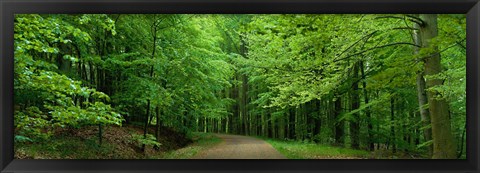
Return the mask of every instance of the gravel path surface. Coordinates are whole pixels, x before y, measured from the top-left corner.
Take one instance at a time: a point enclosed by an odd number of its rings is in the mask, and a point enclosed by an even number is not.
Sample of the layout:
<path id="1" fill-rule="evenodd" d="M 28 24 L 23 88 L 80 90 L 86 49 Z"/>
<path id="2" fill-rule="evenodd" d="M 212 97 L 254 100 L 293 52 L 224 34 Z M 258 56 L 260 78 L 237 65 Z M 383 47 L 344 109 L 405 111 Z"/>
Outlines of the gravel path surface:
<path id="1" fill-rule="evenodd" d="M 223 140 L 221 143 L 207 150 L 201 152 L 192 159 L 285 159 L 287 158 L 280 153 L 269 144 L 263 140 L 251 137 L 245 136 L 235 135 L 215 134 Z"/>

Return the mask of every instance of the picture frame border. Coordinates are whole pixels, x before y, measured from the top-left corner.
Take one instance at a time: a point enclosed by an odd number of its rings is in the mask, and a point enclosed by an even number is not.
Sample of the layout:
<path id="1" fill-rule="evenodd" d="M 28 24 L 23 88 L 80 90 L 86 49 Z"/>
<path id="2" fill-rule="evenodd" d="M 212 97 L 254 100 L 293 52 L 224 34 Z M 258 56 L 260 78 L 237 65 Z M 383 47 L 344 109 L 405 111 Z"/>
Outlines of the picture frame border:
<path id="1" fill-rule="evenodd" d="M 480 65 L 478 60 L 480 45 L 480 3 L 476 0 L 325 0 L 158 0 L 84 0 L 0 0 L 0 51 L 1 55 L 0 66 L 1 87 L 0 92 L 0 172 L 100 172 L 248 172 L 463 172 L 479 172 L 479 167 L 479 113 L 480 102 L 479 83 Z M 121 13 L 138 14 L 164 13 L 169 14 L 282 14 L 287 13 L 310 14 L 347 14 L 370 13 L 375 14 L 398 13 L 404 14 L 429 13 L 457 13 L 466 14 L 467 18 L 467 147 L 467 160 L 434 160 L 430 159 L 414 160 L 404 160 L 400 159 L 390 160 L 358 160 L 336 159 L 314 160 L 239 160 L 235 159 L 225 160 L 105 160 L 24 160 L 14 159 L 13 132 L 13 63 L 14 49 L 13 36 L 14 14 L 29 14 L 27 13 L 51 14 L 78 14 L 85 13 L 98 14 L 102 13 L 117 14 Z"/>

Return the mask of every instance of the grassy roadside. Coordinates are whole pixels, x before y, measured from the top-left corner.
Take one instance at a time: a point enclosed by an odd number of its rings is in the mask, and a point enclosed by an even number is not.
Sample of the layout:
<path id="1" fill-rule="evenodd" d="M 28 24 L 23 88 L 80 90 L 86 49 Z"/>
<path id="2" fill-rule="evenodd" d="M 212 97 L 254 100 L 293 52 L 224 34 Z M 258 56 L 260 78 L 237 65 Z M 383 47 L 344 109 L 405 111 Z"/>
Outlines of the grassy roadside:
<path id="1" fill-rule="evenodd" d="M 189 159 L 193 157 L 200 152 L 200 151 L 205 150 L 221 142 L 221 139 L 217 137 L 210 133 L 208 133 L 194 132 L 192 135 L 193 143 L 185 147 L 180 149 L 167 152 L 161 156 L 156 158 L 161 159 Z M 155 160 L 155 157 L 151 158 Z"/>
<path id="2" fill-rule="evenodd" d="M 115 144 L 105 142 L 102 146 L 99 146 L 97 141 L 93 138 L 85 139 L 80 139 L 72 137 L 55 137 L 50 140 L 49 143 L 43 143 L 27 145 L 23 144 L 15 144 L 15 154 L 16 158 L 25 159 L 100 159 L 107 158 L 126 159 L 130 156 L 136 158 L 135 152 L 126 151 L 123 155 L 119 155 L 115 152 L 116 146 Z"/>
<path id="3" fill-rule="evenodd" d="M 138 146 L 131 138 L 131 134 L 140 134 L 138 128 L 132 127 L 104 127 L 104 131 L 102 137 L 102 144 L 99 146 L 98 135 L 98 129 L 92 126 L 79 129 L 62 129 L 56 132 L 52 137 L 45 141 L 29 142 L 16 142 L 14 146 L 16 159 L 140 159 L 145 158 L 146 154 L 140 153 Z M 145 153 L 160 153 L 161 151 L 150 150 Z"/>
<path id="4" fill-rule="evenodd" d="M 277 150 L 288 158 L 291 159 L 364 159 L 369 158 L 370 154 L 368 151 L 350 149 L 319 144 L 309 143 L 303 143 L 295 141 L 284 141 L 262 138 L 267 142 L 271 144 Z"/>
<path id="5" fill-rule="evenodd" d="M 38 142 L 16 142 L 14 146 L 15 154 L 15 159 L 175 159 L 190 158 L 202 150 L 222 141 L 212 134 L 198 133 L 191 133 L 188 137 L 166 128 L 162 129 L 159 140 L 161 144 L 159 151 L 148 145 L 145 152 L 140 151 L 140 144 L 132 138 L 133 133 L 141 135 L 142 129 L 135 127 L 105 127 L 103 135 L 103 141 L 100 147 L 97 134 L 99 130 L 95 127 L 87 127 L 80 129 L 61 131 L 46 141 Z"/>
<path id="6" fill-rule="evenodd" d="M 358 150 L 347 148 L 333 146 L 321 144 L 310 143 L 306 143 L 295 141 L 290 141 L 278 140 L 266 138 L 261 138 L 272 145 L 276 149 L 285 156 L 290 159 L 423 159 L 428 158 L 424 155 L 420 154 L 414 154 L 406 152 L 399 151 L 395 153 L 387 150 L 379 150 L 372 152 L 364 150 Z"/>
<path id="7" fill-rule="evenodd" d="M 159 140 L 161 144 L 159 150 L 155 149 L 151 146 L 147 146 L 144 153 L 141 150 L 141 144 L 133 138 L 133 135 L 142 135 L 143 131 L 142 127 L 130 126 L 121 127 L 111 126 L 104 127 L 102 140 L 102 144 L 99 146 L 98 133 L 98 128 L 93 126 L 79 129 L 63 129 L 57 130 L 53 136 L 46 141 L 32 141 L 20 142 L 16 141 L 14 146 L 15 154 L 15 159 L 145 159 L 160 158 L 167 153 L 191 145 L 192 140 L 188 138 L 185 134 L 176 132 L 172 129 L 164 127 L 161 128 Z"/>

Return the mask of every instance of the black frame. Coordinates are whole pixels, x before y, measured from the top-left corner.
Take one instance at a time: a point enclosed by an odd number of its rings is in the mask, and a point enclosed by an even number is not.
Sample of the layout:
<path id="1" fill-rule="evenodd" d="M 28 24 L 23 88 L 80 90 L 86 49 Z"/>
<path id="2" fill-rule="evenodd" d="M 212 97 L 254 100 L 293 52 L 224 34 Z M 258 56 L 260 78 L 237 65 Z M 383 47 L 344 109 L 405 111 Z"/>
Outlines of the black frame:
<path id="1" fill-rule="evenodd" d="M 479 58 L 480 40 L 480 2 L 476 0 L 136 0 L 0 0 L 0 36 L 1 40 L 0 77 L 1 81 L 0 100 L 0 171 L 5 173 L 16 172 L 220 172 L 365 172 L 460 172 L 464 173 L 479 172 L 479 126 L 479 105 L 480 91 L 478 93 L 480 68 Z M 460 13 L 467 14 L 467 160 L 462 160 L 76 160 L 13 160 L 13 49 L 13 28 L 14 14 L 20 13 L 251 13 L 255 14 L 264 13 Z"/>

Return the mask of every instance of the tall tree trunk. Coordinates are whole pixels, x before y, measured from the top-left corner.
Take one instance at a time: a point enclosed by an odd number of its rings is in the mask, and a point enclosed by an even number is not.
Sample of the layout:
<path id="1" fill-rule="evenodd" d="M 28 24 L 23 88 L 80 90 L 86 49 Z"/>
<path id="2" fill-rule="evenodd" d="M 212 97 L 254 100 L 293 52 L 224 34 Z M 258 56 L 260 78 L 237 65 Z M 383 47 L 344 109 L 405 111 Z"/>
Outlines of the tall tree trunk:
<path id="1" fill-rule="evenodd" d="M 232 106 L 233 113 L 232 124 L 232 132 L 235 134 L 240 134 L 240 132 L 239 125 L 241 124 L 240 121 L 241 121 L 239 117 L 240 117 L 239 108 L 238 103 L 239 105 L 238 96 L 238 88 L 237 84 L 233 84 L 231 93 L 232 91 L 231 98 L 236 101 L 235 102 Z M 235 81 L 237 78 L 237 72 L 235 72 L 233 80 Z"/>
<path id="2" fill-rule="evenodd" d="M 373 124 L 372 126 L 373 121 L 371 115 L 370 109 L 368 106 L 365 110 L 365 112 L 367 119 L 368 140 L 368 146 L 367 144 L 368 150 L 373 151 L 374 149 L 374 145 L 373 138 L 374 140 L 373 133 Z M 365 67 L 363 61 L 360 61 L 361 73 L 363 81 L 362 84 L 363 89 L 364 101 L 366 105 L 369 103 L 369 99 L 367 90 L 366 88 L 367 86 L 365 78 L 366 78 L 365 73 Z"/>
<path id="3" fill-rule="evenodd" d="M 153 25 L 152 26 L 153 30 L 152 31 L 152 39 L 153 43 L 152 50 L 151 59 L 153 59 L 155 58 L 156 48 L 157 34 L 158 28 L 156 16 L 155 16 Z M 147 99 L 146 115 L 144 127 L 144 139 L 146 139 L 149 122 L 150 112 L 150 106 L 151 100 L 149 99 Z M 150 69 L 150 73 L 149 74 L 151 78 L 153 75 L 153 64 Z M 145 152 L 145 144 L 143 144 L 142 147 L 142 151 Z"/>
<path id="4" fill-rule="evenodd" d="M 278 134 L 278 138 L 280 139 L 284 139 L 285 137 L 285 118 L 283 117 L 279 119 Z"/>
<path id="5" fill-rule="evenodd" d="M 459 140 L 460 140 L 460 144 L 459 146 L 460 148 L 458 153 L 457 158 L 460 158 L 462 156 L 463 152 L 465 139 L 467 124 L 465 122 L 465 125 L 463 129 L 462 134 Z"/>
<path id="6" fill-rule="evenodd" d="M 350 126 L 350 130 L 351 146 L 354 149 L 359 149 L 359 129 L 360 131 L 359 124 L 359 114 L 358 112 L 353 114 L 354 120 L 349 122 Z M 358 91 L 358 82 L 354 82 L 352 87 L 353 91 L 351 93 L 351 111 L 355 110 L 359 108 L 359 105 L 360 99 Z M 358 63 L 355 63 L 353 69 L 353 80 L 357 81 L 358 77 L 359 65 Z"/>
<path id="7" fill-rule="evenodd" d="M 144 134 L 144 139 L 146 139 L 148 128 L 150 113 L 150 99 L 147 99 L 147 103 L 146 114 L 144 122 L 144 132 L 143 136 Z M 142 152 L 145 152 L 145 144 L 142 144 L 142 149 L 141 147 Z"/>
<path id="8" fill-rule="evenodd" d="M 443 99 L 437 99 L 436 97 L 441 94 L 436 91 L 428 90 L 427 95 L 432 126 L 433 150 L 433 154 L 432 158 L 437 159 L 452 159 L 456 158 L 456 150 L 455 139 L 452 134 L 451 125 L 448 108 L 448 103 Z M 438 35 L 437 16 L 436 14 L 421 14 L 420 17 L 424 22 L 425 26 L 421 27 L 422 46 L 425 47 L 433 48 L 434 52 L 432 52 L 430 57 L 426 57 L 424 66 L 425 70 L 425 75 L 434 75 L 438 74 L 442 71 L 440 55 L 438 52 L 438 46 L 430 45 L 430 41 Z M 426 79 L 426 89 L 437 86 L 443 85 L 443 81 L 439 79 Z"/>
<path id="9" fill-rule="evenodd" d="M 295 108 L 295 117 L 294 121 L 295 135 L 295 139 L 297 140 L 301 140 L 301 136 L 302 138 L 300 131 L 301 133 L 301 129 L 299 125 L 300 123 L 300 115 L 299 115 L 300 113 L 299 108 Z"/>
<path id="10" fill-rule="evenodd" d="M 344 127 L 345 125 L 343 120 L 340 121 L 339 119 L 342 111 L 342 101 L 341 96 L 338 96 L 335 101 L 335 110 L 334 110 L 337 123 L 336 121 L 335 125 L 335 143 L 338 145 L 343 146 L 344 144 Z"/>
<path id="11" fill-rule="evenodd" d="M 313 132 L 314 132 L 312 136 L 315 142 L 322 142 L 317 138 L 315 138 L 315 135 L 320 135 L 321 131 L 322 122 L 321 111 L 321 102 L 325 102 L 324 100 L 320 101 L 321 100 L 315 100 L 314 103 L 314 109 L 315 109 L 317 113 L 315 118 L 311 118 L 313 122 L 312 122 L 314 126 Z"/>
<path id="12" fill-rule="evenodd" d="M 204 126 L 203 127 L 203 132 L 206 133 L 207 133 L 208 129 L 208 126 L 207 119 L 208 118 L 204 117 L 203 122 Z"/>
<path id="13" fill-rule="evenodd" d="M 245 134 L 245 135 L 249 135 L 248 118 L 249 117 L 248 114 L 247 106 L 248 102 L 247 103 L 248 97 L 248 93 L 247 95 L 248 89 L 248 79 L 246 75 L 244 74 L 243 73 L 241 77 L 242 79 L 242 113 L 244 118 L 243 123 L 244 126 L 243 127 Z"/>
<path id="14" fill-rule="evenodd" d="M 90 82 L 91 86 L 95 86 L 96 85 L 95 80 L 95 72 L 93 63 L 90 61 L 88 62 L 90 74 Z"/>
<path id="15" fill-rule="evenodd" d="M 432 140 L 431 128 L 426 128 L 424 127 L 430 126 L 430 116 L 429 111 L 427 107 L 428 102 L 427 101 L 427 97 L 425 87 L 424 71 L 423 69 L 419 71 L 418 70 L 416 80 L 417 90 L 417 94 L 419 106 L 419 110 L 421 117 L 422 125 L 424 126 L 423 135 L 425 139 L 425 141 L 429 141 Z M 414 28 L 418 30 L 413 30 L 413 39 L 415 44 L 419 46 L 422 46 L 422 40 L 419 31 L 421 28 L 419 24 L 415 23 Z M 429 145 L 428 150 L 429 156 L 432 156 L 433 149 L 433 145 Z M 419 47 L 414 46 L 414 54 L 417 55 L 419 54 Z M 418 60 L 425 64 L 425 59 L 423 59 Z"/>
<path id="16" fill-rule="evenodd" d="M 155 136 L 157 140 L 159 139 L 160 123 L 160 110 L 159 106 L 156 106 L 155 110 L 156 114 L 156 125 L 155 132 Z M 198 129 L 198 124 L 197 126 L 197 131 Z"/>
<path id="17" fill-rule="evenodd" d="M 289 128 L 288 132 L 289 132 L 290 139 L 294 139 L 296 138 L 295 134 L 296 130 L 295 123 L 295 108 L 289 108 Z"/>
<path id="18" fill-rule="evenodd" d="M 395 153 L 396 151 L 396 140 L 395 135 L 396 137 L 395 130 L 395 111 L 395 100 L 394 96 L 391 96 L 390 101 L 390 107 L 391 115 L 390 119 L 391 123 L 390 130 L 390 136 L 389 143 L 392 147 L 392 152 Z"/>

